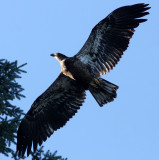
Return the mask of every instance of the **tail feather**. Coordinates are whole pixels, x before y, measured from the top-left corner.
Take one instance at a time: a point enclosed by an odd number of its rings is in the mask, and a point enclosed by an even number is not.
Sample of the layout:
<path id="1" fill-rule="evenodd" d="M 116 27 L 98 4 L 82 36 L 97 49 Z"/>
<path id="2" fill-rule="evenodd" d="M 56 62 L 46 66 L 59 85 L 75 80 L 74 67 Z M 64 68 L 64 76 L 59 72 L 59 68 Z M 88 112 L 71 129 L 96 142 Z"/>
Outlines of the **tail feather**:
<path id="1" fill-rule="evenodd" d="M 115 97 L 116 99 L 117 94 L 116 92 L 119 87 L 116 85 L 105 80 L 101 78 L 96 78 L 98 79 L 94 79 L 92 82 L 91 84 L 90 82 L 89 90 L 97 102 L 101 107 L 105 104 L 114 100 Z"/>

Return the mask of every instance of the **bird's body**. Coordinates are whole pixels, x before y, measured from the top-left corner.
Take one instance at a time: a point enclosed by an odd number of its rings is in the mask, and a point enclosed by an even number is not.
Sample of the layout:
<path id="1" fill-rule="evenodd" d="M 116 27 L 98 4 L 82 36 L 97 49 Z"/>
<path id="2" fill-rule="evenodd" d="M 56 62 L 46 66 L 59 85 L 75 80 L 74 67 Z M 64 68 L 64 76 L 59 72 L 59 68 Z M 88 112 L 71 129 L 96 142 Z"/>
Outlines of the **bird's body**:
<path id="1" fill-rule="evenodd" d="M 140 18 L 150 13 L 146 12 L 150 7 L 146 4 L 141 3 L 133 5 L 129 6 L 126 6 L 116 9 L 105 18 L 96 25 L 92 30 L 90 35 L 88 39 L 84 45 L 78 53 L 72 57 L 68 57 L 64 55 L 59 53 L 51 54 L 51 56 L 55 57 L 59 62 L 61 66 L 61 72 L 57 79 L 53 83 L 46 91 L 35 100 L 30 109 L 25 116 L 22 121 L 19 127 L 17 137 L 17 151 L 20 156 L 24 156 L 27 149 L 27 155 L 29 155 L 31 151 L 32 145 L 35 152 L 38 145 L 40 145 L 58 129 L 64 126 L 68 120 L 74 116 L 84 101 L 86 96 L 85 91 L 89 90 L 99 105 L 102 106 L 107 103 L 113 101 L 117 94 L 116 93 L 118 86 L 103 79 L 99 77 L 107 73 L 116 66 L 124 52 L 127 49 L 129 42 L 133 35 L 136 27 L 138 27 L 140 23 L 144 22 L 147 20 Z"/>
<path id="2" fill-rule="evenodd" d="M 61 73 L 62 73 L 67 76 L 74 80 L 76 80 L 78 84 L 82 86 L 86 89 L 88 89 L 89 84 L 90 84 L 94 77 L 90 70 L 89 69 L 86 64 L 82 63 L 80 60 L 75 57 L 69 57 L 71 58 L 67 58 L 64 60 L 63 61 L 61 65 Z"/>

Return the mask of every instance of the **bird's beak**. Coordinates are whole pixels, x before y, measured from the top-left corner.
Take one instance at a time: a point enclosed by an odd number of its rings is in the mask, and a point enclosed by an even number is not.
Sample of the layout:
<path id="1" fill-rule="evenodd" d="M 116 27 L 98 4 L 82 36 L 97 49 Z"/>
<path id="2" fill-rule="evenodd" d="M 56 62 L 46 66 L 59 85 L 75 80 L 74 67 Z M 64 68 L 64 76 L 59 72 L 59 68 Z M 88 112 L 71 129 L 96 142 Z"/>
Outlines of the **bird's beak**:
<path id="1" fill-rule="evenodd" d="M 55 54 L 50 54 L 50 56 L 55 57 Z"/>

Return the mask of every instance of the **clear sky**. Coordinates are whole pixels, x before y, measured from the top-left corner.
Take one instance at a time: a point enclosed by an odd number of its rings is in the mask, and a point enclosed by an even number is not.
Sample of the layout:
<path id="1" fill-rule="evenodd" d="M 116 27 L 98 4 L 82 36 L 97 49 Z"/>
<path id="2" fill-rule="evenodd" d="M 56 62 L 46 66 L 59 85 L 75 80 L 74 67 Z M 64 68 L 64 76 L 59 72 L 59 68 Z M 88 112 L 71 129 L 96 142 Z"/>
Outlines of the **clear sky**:
<path id="1" fill-rule="evenodd" d="M 44 143 L 45 150 L 58 151 L 58 154 L 68 158 L 68 160 L 155 160 L 159 160 L 159 66 L 159 55 L 158 51 L 159 43 L 159 33 L 158 29 L 159 25 L 159 0 L 144 0 L 140 1 L 136 0 L 131 1 L 115 0 L 111 1 L 101 0 L 82 0 L 78 1 L 72 0 L 48 0 L 44 1 L 40 0 L 0 0 L 0 58 L 4 58 L 10 61 L 18 60 L 18 64 L 29 63 L 24 68 L 28 73 L 22 75 L 22 79 L 18 80 L 25 90 L 23 93 L 27 97 L 19 101 L 12 102 L 20 107 L 27 112 L 33 102 L 56 78 L 60 72 L 60 65 L 56 60 L 49 56 L 51 53 L 60 52 L 68 56 L 72 56 L 78 52 L 88 37 L 92 28 L 102 19 L 115 9 L 122 6 L 127 5 L 144 2 L 145 3 L 150 3 L 151 8 L 150 13 L 147 17 L 148 21 L 140 25 L 137 29 L 131 41 L 128 49 L 118 65 L 110 72 L 104 78 L 120 87 L 117 93 L 118 95 L 114 102 L 108 104 L 100 108 L 89 92 L 87 92 L 87 99 L 77 114 L 61 129 L 57 131 Z M 2 156 L 2 160 L 9 159 Z"/>

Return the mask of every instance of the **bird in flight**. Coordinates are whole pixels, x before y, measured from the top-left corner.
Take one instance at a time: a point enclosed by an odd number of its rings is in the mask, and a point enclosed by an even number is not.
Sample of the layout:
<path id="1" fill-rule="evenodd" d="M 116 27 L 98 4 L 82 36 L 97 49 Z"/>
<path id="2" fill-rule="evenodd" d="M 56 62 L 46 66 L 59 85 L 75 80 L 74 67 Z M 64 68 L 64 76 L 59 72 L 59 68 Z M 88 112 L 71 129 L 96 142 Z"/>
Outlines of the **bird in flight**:
<path id="1" fill-rule="evenodd" d="M 61 72 L 58 77 L 45 92 L 36 99 L 27 113 L 22 120 L 17 133 L 17 151 L 19 156 L 22 158 L 27 150 L 27 156 L 30 154 L 32 146 L 35 153 L 37 146 L 42 144 L 49 137 L 53 134 L 53 132 L 64 126 L 69 119 L 73 117 L 84 101 L 86 97 L 85 91 L 89 90 L 99 105 L 102 106 L 107 103 L 113 101 L 117 94 L 116 93 L 118 86 L 99 77 L 109 72 L 118 62 L 122 56 L 124 51 L 128 48 L 129 42 L 133 35 L 136 27 L 138 27 L 140 23 L 145 22 L 147 19 L 140 18 L 150 13 L 146 11 L 149 9 L 148 4 L 141 3 L 133 5 L 121 7 L 115 10 L 97 24 L 92 30 L 90 35 L 85 43 L 81 49 L 77 54 L 72 57 L 68 57 L 60 53 L 52 54 L 50 55 L 58 60 L 61 66 Z"/>

